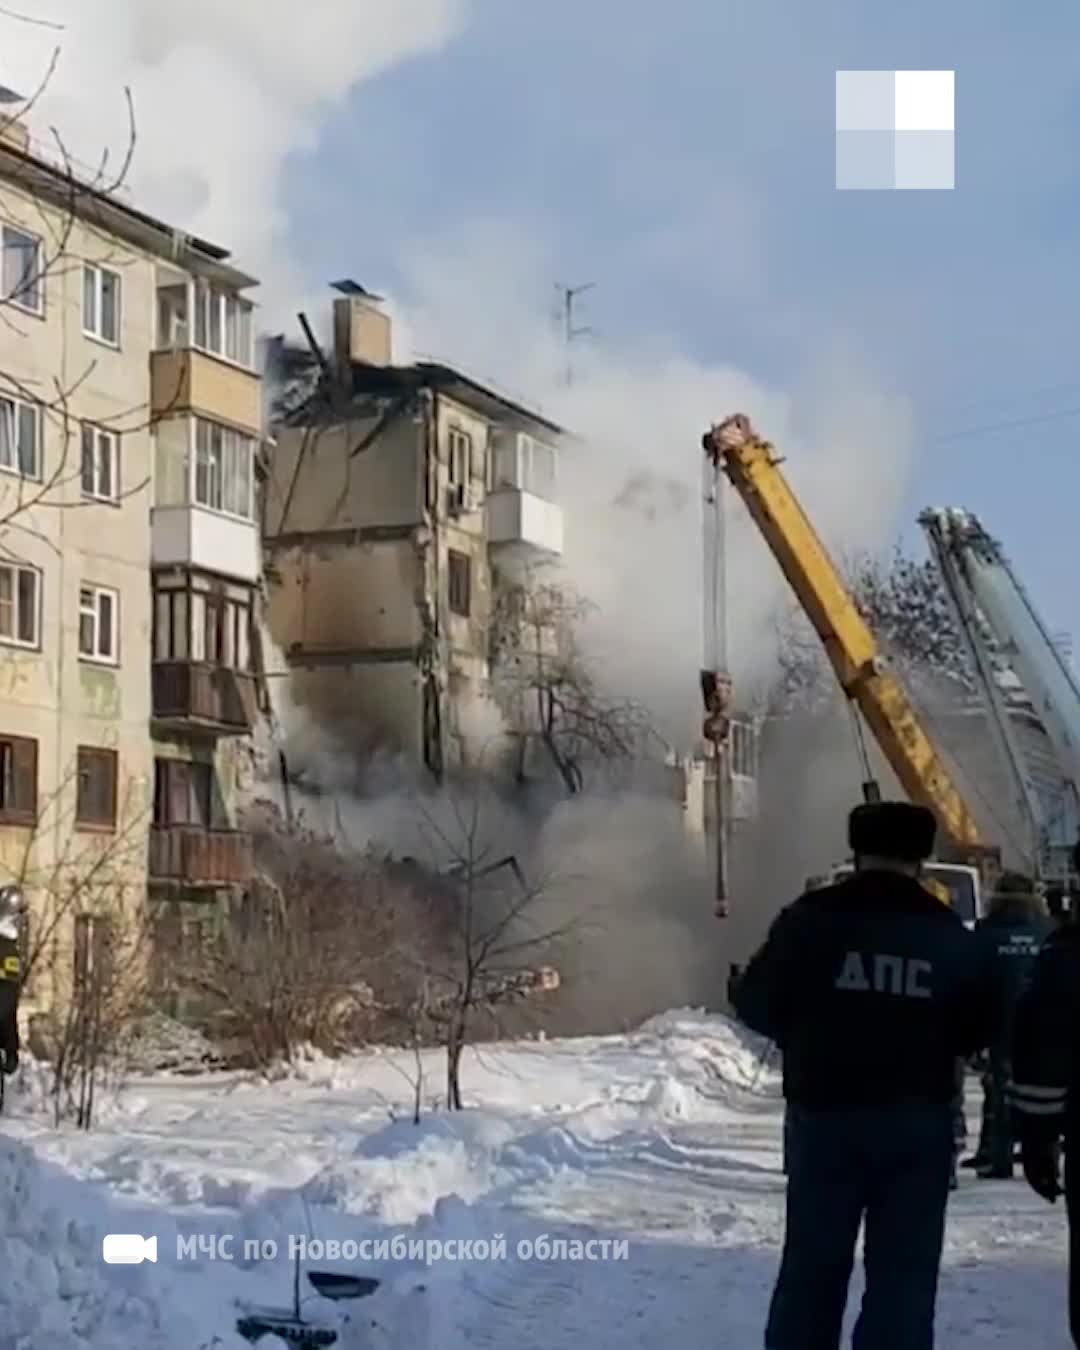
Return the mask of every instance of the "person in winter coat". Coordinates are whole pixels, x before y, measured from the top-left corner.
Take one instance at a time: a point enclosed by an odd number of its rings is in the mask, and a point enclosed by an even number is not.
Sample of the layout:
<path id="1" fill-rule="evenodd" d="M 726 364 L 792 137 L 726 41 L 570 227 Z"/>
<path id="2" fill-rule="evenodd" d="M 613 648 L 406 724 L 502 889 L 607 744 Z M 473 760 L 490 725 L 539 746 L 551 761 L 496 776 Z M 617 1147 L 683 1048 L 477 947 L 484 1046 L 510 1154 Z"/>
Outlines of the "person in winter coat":
<path id="1" fill-rule="evenodd" d="M 1059 885 L 1054 885 L 1047 888 L 1046 893 L 1046 906 L 1048 914 L 1054 928 L 1060 927 L 1070 921 L 1071 917 L 1067 901 L 1067 894 L 1065 888 Z"/>
<path id="2" fill-rule="evenodd" d="M 993 968 L 1000 1009 L 998 1038 L 989 1047 L 987 1072 L 984 1078 L 986 1143 L 984 1160 L 975 1172 L 982 1179 L 1005 1179 L 1013 1177 L 1013 1128 L 1007 1093 L 1010 1071 L 1012 1029 L 1016 1007 L 1032 973 L 1039 950 L 1054 929 L 1030 879 L 1008 871 L 999 880 L 985 917 L 977 924 L 976 933 Z"/>
<path id="3" fill-rule="evenodd" d="M 1034 1192 L 1053 1204 L 1061 1192 L 1061 1151 L 1065 1146 L 1064 1187 L 1069 1236 L 1068 1292 L 1070 1330 L 1074 1345 L 1080 1350 L 1080 926 L 1072 922 L 1059 928 L 1046 942 L 1036 960 L 1029 985 L 1020 997 L 1015 1014 L 1012 1047 L 1013 1076 L 1009 1089 L 1025 1178 Z"/>
<path id="4" fill-rule="evenodd" d="M 866 1290 L 854 1336 L 855 1350 L 932 1350 L 934 1309 L 952 1162 L 956 1063 L 987 1043 L 993 1036 L 994 992 L 973 933 L 919 883 L 921 865 L 933 852 L 936 824 L 931 812 L 904 802 L 859 805 L 849 816 L 849 842 L 856 866 L 852 878 L 805 894 L 782 911 L 739 980 L 734 1007 L 742 1022 L 780 1045 L 790 1130 L 784 1251 L 769 1311 L 765 1342 L 767 1350 L 837 1350 L 859 1229 L 865 1221 Z"/>
<path id="5" fill-rule="evenodd" d="M 19 934 L 19 927 L 23 904 L 22 894 L 15 886 L 0 887 L 0 1073 L 6 1076 L 14 1073 L 18 1066 L 20 1045 L 17 1016 L 22 979 Z"/>

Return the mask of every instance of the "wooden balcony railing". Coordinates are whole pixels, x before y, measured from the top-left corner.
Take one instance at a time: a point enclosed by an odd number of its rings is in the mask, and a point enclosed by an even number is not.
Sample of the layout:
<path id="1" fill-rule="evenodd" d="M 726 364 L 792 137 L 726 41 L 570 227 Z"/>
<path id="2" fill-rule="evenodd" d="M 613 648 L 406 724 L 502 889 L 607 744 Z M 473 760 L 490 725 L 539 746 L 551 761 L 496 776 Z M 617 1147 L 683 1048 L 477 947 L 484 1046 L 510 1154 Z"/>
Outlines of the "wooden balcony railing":
<path id="1" fill-rule="evenodd" d="M 148 869 L 150 881 L 194 887 L 245 885 L 251 881 L 253 873 L 253 842 L 250 833 L 235 830 L 207 829 L 193 825 L 152 826 L 150 833 Z"/>
<path id="2" fill-rule="evenodd" d="M 255 721 L 256 697 L 254 677 L 222 667 L 192 662 L 169 662 L 152 664 L 152 697 L 153 715 L 156 720 L 187 726 L 196 725 L 226 734 L 249 734 Z"/>

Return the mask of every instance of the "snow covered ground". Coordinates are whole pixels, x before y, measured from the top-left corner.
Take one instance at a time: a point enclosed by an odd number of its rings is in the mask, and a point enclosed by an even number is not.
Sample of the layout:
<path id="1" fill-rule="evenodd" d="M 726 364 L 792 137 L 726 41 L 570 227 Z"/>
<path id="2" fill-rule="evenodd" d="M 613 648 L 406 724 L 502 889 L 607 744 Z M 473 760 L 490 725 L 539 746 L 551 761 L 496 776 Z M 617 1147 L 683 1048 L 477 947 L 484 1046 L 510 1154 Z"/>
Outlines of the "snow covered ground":
<path id="1" fill-rule="evenodd" d="M 384 1281 L 372 1298 L 334 1305 L 305 1293 L 304 1316 L 338 1327 L 342 1350 L 593 1347 L 758 1350 L 782 1229 L 781 1118 L 775 1078 L 760 1069 L 754 1048 L 723 1018 L 673 1012 L 624 1037 L 486 1047 L 466 1059 L 463 1084 L 471 1108 L 462 1113 L 427 1112 L 418 1127 L 409 1118 L 414 1067 L 409 1054 L 374 1053 L 342 1062 L 312 1061 L 298 1078 L 257 1086 L 237 1076 L 165 1077 L 130 1084 L 91 1134 L 51 1130 L 29 1096 L 10 1091 L 0 1141 L 0 1347 L 7 1350 L 230 1350 L 245 1344 L 233 1330 L 242 1305 L 287 1307 L 292 1296 L 289 1236 L 358 1242 L 379 1238 L 506 1240 L 505 1260 L 378 1260 L 371 1246 L 347 1270 Z M 939 1312 L 941 1350 L 1034 1346 L 1068 1350 L 1064 1324 L 1064 1215 L 1014 1183 L 965 1181 L 952 1201 Z M 517 1245 L 541 1236 L 627 1242 L 623 1259 L 521 1259 Z M 109 1231 L 158 1235 L 157 1264 L 105 1266 L 100 1237 Z M 233 1235 L 232 1259 L 180 1258 L 176 1235 Z M 243 1261 L 244 1238 L 278 1244 L 274 1259 Z M 441 1090 L 441 1060 L 426 1059 L 429 1092 Z"/>

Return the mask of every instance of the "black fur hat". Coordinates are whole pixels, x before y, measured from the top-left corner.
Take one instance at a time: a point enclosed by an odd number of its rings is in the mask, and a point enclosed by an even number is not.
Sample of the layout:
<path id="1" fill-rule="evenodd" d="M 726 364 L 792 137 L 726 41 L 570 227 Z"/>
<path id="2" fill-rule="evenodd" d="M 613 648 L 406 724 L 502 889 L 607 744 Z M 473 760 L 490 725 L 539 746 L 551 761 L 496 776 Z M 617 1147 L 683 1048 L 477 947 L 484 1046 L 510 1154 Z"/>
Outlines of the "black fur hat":
<path id="1" fill-rule="evenodd" d="M 850 812 L 848 826 L 849 848 L 854 855 L 871 855 L 908 862 L 921 862 L 933 856 L 936 834 L 936 820 L 930 809 L 899 801 L 859 804 Z"/>

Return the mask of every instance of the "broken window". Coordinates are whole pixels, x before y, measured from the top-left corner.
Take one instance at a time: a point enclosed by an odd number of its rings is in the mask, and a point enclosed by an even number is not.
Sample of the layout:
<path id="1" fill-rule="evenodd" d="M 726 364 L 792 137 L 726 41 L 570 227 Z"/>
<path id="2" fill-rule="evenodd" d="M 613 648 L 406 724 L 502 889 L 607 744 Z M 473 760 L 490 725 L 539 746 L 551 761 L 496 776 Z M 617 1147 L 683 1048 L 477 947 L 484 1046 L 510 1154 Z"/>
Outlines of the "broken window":
<path id="1" fill-rule="evenodd" d="M 450 609 L 453 613 L 463 617 L 469 617 L 471 612 L 471 560 L 468 555 L 450 549 L 448 553 L 448 601 Z"/>
<path id="2" fill-rule="evenodd" d="M 451 427 L 448 436 L 448 477 L 451 486 L 468 486 L 473 472 L 472 459 L 472 438 L 468 433 L 457 427 Z"/>

